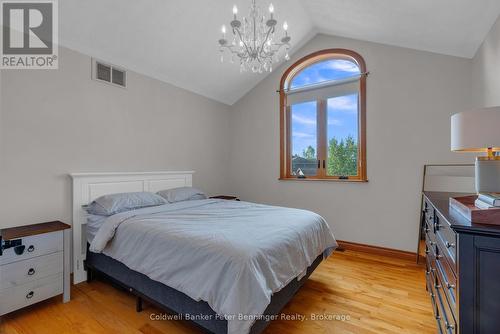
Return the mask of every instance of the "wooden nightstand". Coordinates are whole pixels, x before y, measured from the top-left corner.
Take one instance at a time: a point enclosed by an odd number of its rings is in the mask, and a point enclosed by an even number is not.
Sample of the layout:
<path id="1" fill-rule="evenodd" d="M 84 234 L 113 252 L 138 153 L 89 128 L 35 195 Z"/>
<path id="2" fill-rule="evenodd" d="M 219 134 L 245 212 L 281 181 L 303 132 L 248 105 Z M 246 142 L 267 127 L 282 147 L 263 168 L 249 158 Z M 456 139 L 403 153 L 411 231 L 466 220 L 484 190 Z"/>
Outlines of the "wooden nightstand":
<path id="1" fill-rule="evenodd" d="M 240 201 L 240 199 L 236 196 L 223 195 L 219 195 L 217 196 L 213 196 L 209 198 L 217 199 L 232 200 L 236 201 Z"/>
<path id="2" fill-rule="evenodd" d="M 68 302 L 70 298 L 70 226 L 59 221 L 4 229 L 0 230 L 0 316 L 58 295 L 63 294 L 63 302 Z"/>

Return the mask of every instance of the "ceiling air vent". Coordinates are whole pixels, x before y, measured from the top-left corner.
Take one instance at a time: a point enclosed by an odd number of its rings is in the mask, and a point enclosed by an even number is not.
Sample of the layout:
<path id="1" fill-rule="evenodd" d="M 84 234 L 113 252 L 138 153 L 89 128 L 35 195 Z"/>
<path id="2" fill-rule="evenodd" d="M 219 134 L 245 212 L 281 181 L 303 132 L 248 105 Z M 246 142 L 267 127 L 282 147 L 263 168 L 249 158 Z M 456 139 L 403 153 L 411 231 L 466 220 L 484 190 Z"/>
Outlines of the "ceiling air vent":
<path id="1" fill-rule="evenodd" d="M 125 71 L 120 70 L 115 68 L 112 68 L 112 82 L 115 84 L 126 87 L 125 86 Z"/>
<path id="2" fill-rule="evenodd" d="M 126 71 L 114 65 L 103 62 L 99 60 L 93 59 L 92 62 L 92 78 L 95 80 L 115 85 L 122 87 L 126 87 Z"/>
<path id="3" fill-rule="evenodd" d="M 97 71 L 96 76 L 97 79 L 102 80 L 107 82 L 111 82 L 111 67 L 100 63 L 96 63 L 97 67 Z"/>

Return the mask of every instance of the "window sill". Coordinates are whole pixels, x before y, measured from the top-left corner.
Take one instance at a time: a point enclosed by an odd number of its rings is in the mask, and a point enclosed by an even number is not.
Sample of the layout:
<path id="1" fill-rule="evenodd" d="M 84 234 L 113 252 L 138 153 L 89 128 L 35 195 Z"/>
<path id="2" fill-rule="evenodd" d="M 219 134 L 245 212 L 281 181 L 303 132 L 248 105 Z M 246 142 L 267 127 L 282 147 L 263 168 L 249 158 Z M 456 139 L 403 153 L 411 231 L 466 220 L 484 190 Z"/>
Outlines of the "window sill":
<path id="1" fill-rule="evenodd" d="M 366 183 L 368 182 L 367 178 L 366 180 L 360 179 L 344 179 L 324 178 L 305 178 L 287 177 L 283 177 L 285 178 L 280 178 L 277 180 L 284 181 L 297 181 L 301 182 L 306 181 L 322 181 L 331 182 L 350 183 Z"/>

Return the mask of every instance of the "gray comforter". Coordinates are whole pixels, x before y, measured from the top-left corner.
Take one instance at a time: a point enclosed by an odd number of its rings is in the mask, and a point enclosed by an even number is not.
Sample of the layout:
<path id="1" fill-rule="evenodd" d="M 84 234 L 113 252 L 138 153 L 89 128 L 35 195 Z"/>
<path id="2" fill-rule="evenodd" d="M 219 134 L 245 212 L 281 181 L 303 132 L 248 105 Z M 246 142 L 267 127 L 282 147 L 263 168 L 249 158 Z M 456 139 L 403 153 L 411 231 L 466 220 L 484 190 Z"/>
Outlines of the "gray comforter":
<path id="1" fill-rule="evenodd" d="M 90 251 L 101 252 L 123 263 L 130 268 L 184 293 L 193 299 L 206 301 L 214 311 L 228 319 L 228 334 L 248 333 L 253 323 L 264 311 L 270 302 L 271 296 L 294 279 L 301 278 L 317 256 L 323 253 L 325 257 L 332 253 L 337 244 L 327 224 L 321 216 L 309 211 L 241 202 L 209 199 L 183 202 L 142 209 L 116 214 L 106 219 L 91 244 Z"/>

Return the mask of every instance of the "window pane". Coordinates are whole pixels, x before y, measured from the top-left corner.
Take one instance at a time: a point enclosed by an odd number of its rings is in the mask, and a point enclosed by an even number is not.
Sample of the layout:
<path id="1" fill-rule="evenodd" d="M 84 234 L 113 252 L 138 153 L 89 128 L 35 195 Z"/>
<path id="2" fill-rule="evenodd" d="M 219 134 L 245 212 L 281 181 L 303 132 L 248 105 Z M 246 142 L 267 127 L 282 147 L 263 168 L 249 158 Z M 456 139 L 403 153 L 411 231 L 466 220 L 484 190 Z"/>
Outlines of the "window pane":
<path id="1" fill-rule="evenodd" d="M 357 167 L 358 159 L 358 94 L 353 94 L 327 99 L 327 176 L 354 176 L 358 175 Z"/>
<path id="2" fill-rule="evenodd" d="M 312 101 L 296 104 L 291 106 L 291 152 L 292 156 L 291 163 L 291 174 L 297 176 L 301 175 L 310 176 L 315 176 L 317 173 L 317 105 L 316 101 Z"/>
<path id="3" fill-rule="evenodd" d="M 320 83 L 328 81 L 333 81 L 348 78 L 360 74 L 360 69 L 354 62 L 342 59 L 332 59 L 324 61 L 318 62 L 307 67 L 295 76 L 292 81 L 290 87 L 292 89 L 308 85 Z"/>

